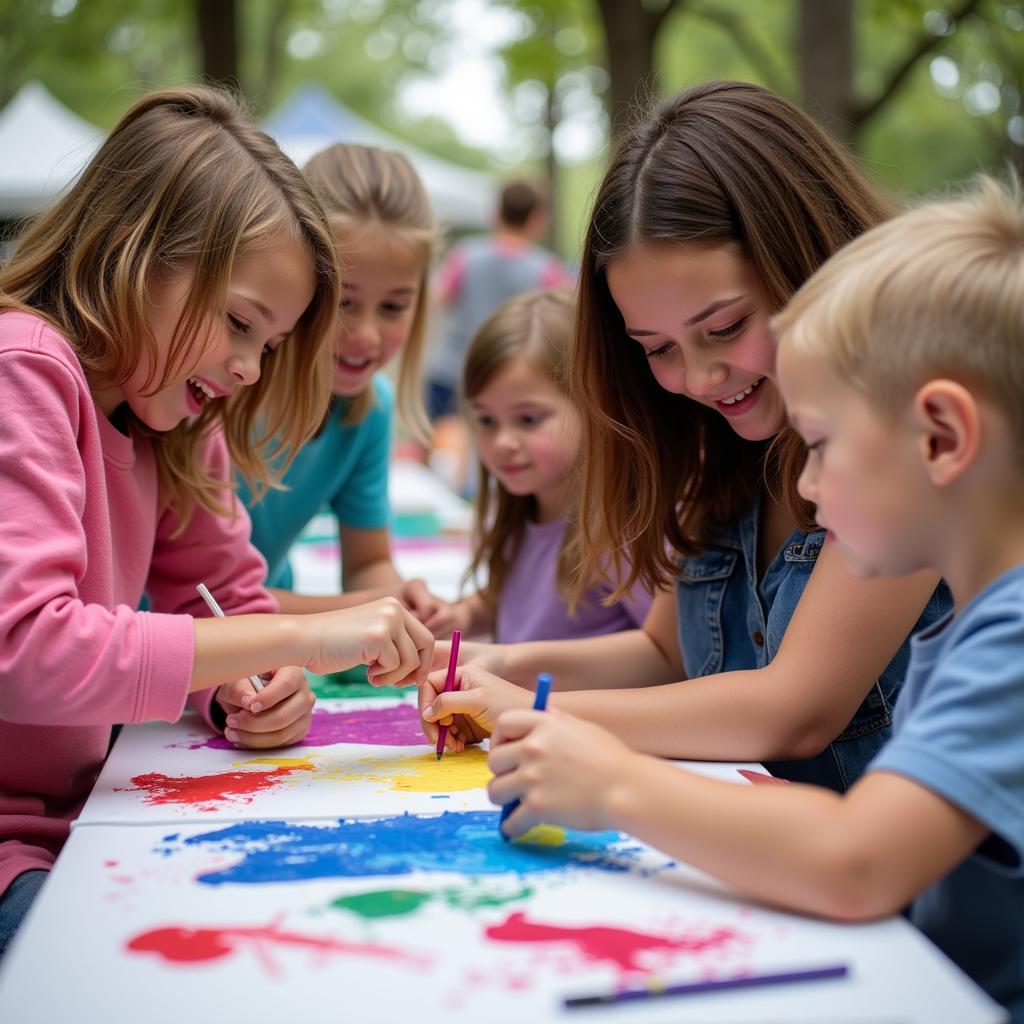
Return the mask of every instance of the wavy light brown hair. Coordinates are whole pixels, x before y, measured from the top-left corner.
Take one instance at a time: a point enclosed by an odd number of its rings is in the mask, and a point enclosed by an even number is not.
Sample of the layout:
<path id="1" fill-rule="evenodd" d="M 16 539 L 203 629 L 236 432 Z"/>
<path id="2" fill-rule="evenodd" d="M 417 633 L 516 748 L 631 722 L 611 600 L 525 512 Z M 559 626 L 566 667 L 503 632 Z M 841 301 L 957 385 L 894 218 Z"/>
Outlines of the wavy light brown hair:
<path id="1" fill-rule="evenodd" d="M 801 525 L 811 526 L 810 509 L 795 490 L 806 453 L 796 434 L 787 428 L 768 443 L 741 439 L 718 412 L 660 388 L 639 348 L 625 333 L 623 319 L 609 292 L 605 270 L 631 246 L 651 242 L 696 243 L 705 246 L 734 245 L 749 260 L 771 308 L 777 311 L 831 253 L 893 212 L 838 144 L 803 112 L 772 92 L 748 83 L 714 82 L 693 87 L 660 104 L 623 138 L 600 185 L 586 233 L 580 275 L 577 319 L 570 365 L 570 387 L 583 411 L 585 444 L 581 481 L 582 572 L 574 587 L 581 592 L 589 575 L 610 562 L 620 583 L 615 600 L 639 581 L 653 590 L 675 578 L 672 550 L 685 554 L 698 553 L 714 525 L 731 523 L 749 509 L 759 487 L 780 495 Z"/>
<path id="2" fill-rule="evenodd" d="M 191 286 L 173 335 L 163 376 L 151 375 L 144 385 L 155 393 L 190 376 L 203 357 L 198 337 L 211 316 L 223 317 L 232 270 L 237 262 L 290 236 L 308 247 L 315 284 L 314 296 L 286 342 L 264 357 L 260 381 L 206 406 L 199 416 L 163 433 L 153 432 L 132 415 L 131 429 L 152 438 L 162 501 L 179 515 L 183 529 L 196 505 L 221 513 L 227 509 L 222 490 L 233 485 L 212 479 L 200 461 L 200 444 L 211 430 L 222 427 L 233 463 L 255 490 L 274 484 L 266 460 L 276 452 L 290 457 L 316 430 L 329 400 L 333 361 L 329 343 L 340 291 L 338 269 L 327 220 L 300 172 L 267 135 L 253 126 L 230 94 L 211 88 L 189 87 L 157 91 L 141 99 L 124 115 L 70 190 L 26 229 L 0 276 L 0 310 L 20 309 L 46 318 L 72 345 L 91 383 L 119 385 L 128 379 L 144 354 L 157 366 L 156 342 L 149 327 L 149 287 L 156 273 L 192 272 Z"/>
<path id="3" fill-rule="evenodd" d="M 430 431 L 422 400 L 421 370 L 429 307 L 429 276 L 440 232 L 425 188 L 409 160 L 400 153 L 356 144 L 335 144 L 313 156 L 305 167 L 306 177 L 326 212 L 335 235 L 344 275 L 345 241 L 370 223 L 383 226 L 399 245 L 407 248 L 422 260 L 422 270 L 410 334 L 399 355 L 397 409 L 414 437 L 425 441 Z M 347 423 L 360 422 L 371 408 L 374 393 L 372 387 L 347 401 L 343 421 Z"/>
<path id="4" fill-rule="evenodd" d="M 575 315 L 572 294 L 568 289 L 545 289 L 524 293 L 504 302 L 477 330 L 466 353 L 462 379 L 462 400 L 469 415 L 469 404 L 512 362 L 521 358 L 573 400 L 567 391 L 566 372 Z M 487 567 L 487 583 L 479 593 L 491 608 L 496 607 L 528 522 L 536 518 L 538 504 L 532 495 L 517 496 L 506 491 L 481 461 L 473 537 L 473 555 L 465 580 L 475 579 L 479 568 Z M 567 596 L 575 581 L 575 571 L 580 560 L 579 537 L 573 517 L 560 547 L 556 579 L 560 590 Z"/>

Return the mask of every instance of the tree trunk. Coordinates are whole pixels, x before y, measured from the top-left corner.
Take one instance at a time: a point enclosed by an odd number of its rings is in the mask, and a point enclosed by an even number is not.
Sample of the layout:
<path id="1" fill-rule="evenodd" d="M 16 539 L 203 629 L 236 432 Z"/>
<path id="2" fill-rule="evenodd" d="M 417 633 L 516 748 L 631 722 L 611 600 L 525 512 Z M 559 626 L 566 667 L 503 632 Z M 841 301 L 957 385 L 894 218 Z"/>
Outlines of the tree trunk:
<path id="1" fill-rule="evenodd" d="M 608 107 L 612 136 L 616 137 L 631 123 L 638 101 L 643 105 L 654 91 L 653 72 L 653 55 L 656 36 L 667 13 L 675 5 L 669 2 L 662 11 L 650 11 L 641 0 L 598 0 L 597 6 L 603 23 L 607 54 L 607 65 L 610 81 Z"/>
<path id="2" fill-rule="evenodd" d="M 194 0 L 194 10 L 201 57 L 201 73 L 206 81 L 240 90 L 238 59 L 237 13 L 235 0 Z"/>
<path id="3" fill-rule="evenodd" d="M 560 185 L 559 174 L 559 167 L 554 145 L 554 135 L 561 118 L 560 108 L 554 80 L 548 83 L 545 111 L 545 124 L 547 139 L 547 152 L 545 158 L 549 207 L 549 215 L 544 242 L 550 250 L 557 251 L 559 203 L 560 199 L 559 192 Z"/>
<path id="4" fill-rule="evenodd" d="M 854 119 L 855 34 L 853 0 L 799 0 L 797 35 L 799 75 L 803 106 L 836 137 L 850 147 L 855 146 L 857 129 Z"/>

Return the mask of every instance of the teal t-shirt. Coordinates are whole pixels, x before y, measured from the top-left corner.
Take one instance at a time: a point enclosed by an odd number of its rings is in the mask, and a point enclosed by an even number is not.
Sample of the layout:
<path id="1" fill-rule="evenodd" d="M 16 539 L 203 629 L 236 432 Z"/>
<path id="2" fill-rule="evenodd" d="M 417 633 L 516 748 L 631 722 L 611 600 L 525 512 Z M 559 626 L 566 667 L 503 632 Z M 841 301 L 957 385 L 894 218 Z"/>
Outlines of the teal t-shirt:
<path id="1" fill-rule="evenodd" d="M 375 402 L 364 419 L 355 425 L 342 424 L 346 404 L 340 401 L 334 405 L 321 432 L 303 446 L 282 478 L 287 490 L 271 490 L 255 505 L 248 489 L 240 484 L 239 494 L 252 519 L 252 541 L 268 561 L 268 586 L 291 589 L 292 575 L 287 553 L 309 520 L 327 505 L 342 525 L 363 529 L 386 528 L 389 519 L 388 476 L 394 396 L 392 384 L 379 374 L 374 379 Z"/>

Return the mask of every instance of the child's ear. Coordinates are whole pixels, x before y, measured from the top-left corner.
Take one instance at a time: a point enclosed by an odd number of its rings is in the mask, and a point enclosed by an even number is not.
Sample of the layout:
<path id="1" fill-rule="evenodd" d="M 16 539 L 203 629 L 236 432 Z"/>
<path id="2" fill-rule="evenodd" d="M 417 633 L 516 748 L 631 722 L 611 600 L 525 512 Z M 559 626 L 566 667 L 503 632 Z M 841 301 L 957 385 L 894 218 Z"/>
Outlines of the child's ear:
<path id="1" fill-rule="evenodd" d="M 979 411 L 976 400 L 969 390 L 958 382 L 946 379 L 930 380 L 920 388 L 914 398 L 914 412 L 921 435 L 921 452 L 926 472 L 936 486 L 947 486 L 960 477 L 974 462 L 979 449 L 981 428 Z"/>

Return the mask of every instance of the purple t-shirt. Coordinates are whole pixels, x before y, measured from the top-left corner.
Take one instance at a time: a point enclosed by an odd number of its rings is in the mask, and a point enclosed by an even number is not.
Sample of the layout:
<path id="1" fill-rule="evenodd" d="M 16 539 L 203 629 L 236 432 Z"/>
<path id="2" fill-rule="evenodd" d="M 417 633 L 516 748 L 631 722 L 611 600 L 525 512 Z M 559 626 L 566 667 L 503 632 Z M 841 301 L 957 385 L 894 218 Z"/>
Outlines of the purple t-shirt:
<path id="1" fill-rule="evenodd" d="M 577 604 L 575 616 L 571 616 L 557 586 L 556 578 L 559 552 L 567 524 L 563 519 L 546 523 L 528 523 L 504 587 L 498 600 L 495 640 L 502 643 L 590 637 L 636 628 L 642 625 L 652 601 L 652 595 L 637 585 L 624 599 L 608 607 L 603 606 L 602 601 L 613 589 L 607 582 L 589 589 L 584 600 Z"/>

